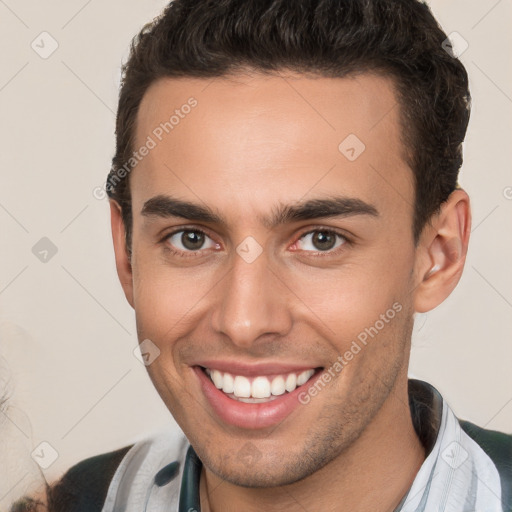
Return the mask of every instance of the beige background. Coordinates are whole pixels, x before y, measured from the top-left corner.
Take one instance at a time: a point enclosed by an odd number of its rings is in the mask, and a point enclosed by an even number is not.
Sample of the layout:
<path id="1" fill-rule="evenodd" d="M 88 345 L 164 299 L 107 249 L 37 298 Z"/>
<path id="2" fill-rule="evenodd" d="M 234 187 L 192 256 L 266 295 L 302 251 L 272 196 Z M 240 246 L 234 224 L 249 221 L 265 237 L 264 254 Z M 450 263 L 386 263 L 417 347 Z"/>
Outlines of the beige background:
<path id="1" fill-rule="evenodd" d="M 0 230 L 0 386 L 6 386 L 11 398 L 6 412 L 0 414 L 0 510 L 4 510 L 11 498 L 27 491 L 41 476 L 29 453 L 42 442 L 48 442 L 59 456 L 44 473 L 49 480 L 83 457 L 129 444 L 172 419 L 149 382 L 144 368 L 132 354 L 136 344 L 134 317 L 117 283 L 109 230 L 107 201 L 95 198 L 93 191 L 103 185 L 114 147 L 114 122 L 120 65 L 132 36 L 164 6 L 163 0 L 73 0 L 46 2 L 31 0 L 0 0 L 0 42 L 3 57 L 0 72 L 1 145 Z M 490 428 L 512 432 L 512 271 L 512 175 L 511 170 L 512 76 L 510 63 L 512 0 L 437 0 L 430 3 L 446 33 L 458 32 L 470 45 L 461 58 L 470 73 L 473 107 L 460 182 L 472 198 L 474 224 L 466 271 L 455 293 L 437 310 L 418 317 L 412 350 L 411 375 L 432 382 L 444 395 L 458 415 Z M 46 30 L 60 47 L 45 60 L 31 48 L 31 42 Z M 45 264 L 31 252 L 40 238 L 48 237 L 59 251 Z M 53 452 L 45 447 L 46 461 Z"/>

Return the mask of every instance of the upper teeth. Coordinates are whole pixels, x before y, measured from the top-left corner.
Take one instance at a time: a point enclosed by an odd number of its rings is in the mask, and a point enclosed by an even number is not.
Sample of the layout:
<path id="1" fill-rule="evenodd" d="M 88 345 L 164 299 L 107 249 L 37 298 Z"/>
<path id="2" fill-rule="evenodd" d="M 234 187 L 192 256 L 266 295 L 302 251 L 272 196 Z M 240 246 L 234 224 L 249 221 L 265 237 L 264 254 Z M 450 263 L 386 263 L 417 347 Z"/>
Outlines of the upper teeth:
<path id="1" fill-rule="evenodd" d="M 216 387 L 227 394 L 233 394 L 237 397 L 242 398 L 267 398 L 271 396 L 279 396 L 286 392 L 291 392 L 308 381 L 314 373 L 315 369 L 309 369 L 297 374 L 293 373 L 275 376 L 270 380 L 265 376 L 256 376 L 251 380 L 244 376 L 233 376 L 232 374 L 214 369 L 206 369 L 206 372 L 210 377 Z"/>

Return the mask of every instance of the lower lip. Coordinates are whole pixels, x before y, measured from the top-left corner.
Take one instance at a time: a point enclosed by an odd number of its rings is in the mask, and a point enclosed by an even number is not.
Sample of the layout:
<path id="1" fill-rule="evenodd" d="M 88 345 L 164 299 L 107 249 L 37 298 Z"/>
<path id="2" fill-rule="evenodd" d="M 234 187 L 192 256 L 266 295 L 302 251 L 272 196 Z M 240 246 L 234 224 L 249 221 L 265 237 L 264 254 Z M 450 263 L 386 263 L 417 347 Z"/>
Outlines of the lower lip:
<path id="1" fill-rule="evenodd" d="M 297 398 L 306 385 L 310 385 L 315 375 L 305 384 L 296 388 L 293 392 L 286 393 L 268 402 L 260 403 L 247 403 L 238 401 L 228 397 L 225 393 L 216 388 L 211 380 L 200 367 L 193 367 L 199 379 L 201 387 L 215 413 L 226 423 L 240 428 L 249 429 L 261 429 L 273 426 L 281 422 L 294 411 L 298 407 L 302 405 Z"/>

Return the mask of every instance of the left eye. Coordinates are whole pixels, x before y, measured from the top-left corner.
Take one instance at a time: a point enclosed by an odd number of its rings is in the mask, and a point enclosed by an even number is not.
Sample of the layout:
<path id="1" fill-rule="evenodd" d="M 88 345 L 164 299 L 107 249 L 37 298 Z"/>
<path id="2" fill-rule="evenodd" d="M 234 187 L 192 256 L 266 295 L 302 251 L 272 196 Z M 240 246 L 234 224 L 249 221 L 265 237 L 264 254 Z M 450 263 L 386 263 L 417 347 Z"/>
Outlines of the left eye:
<path id="1" fill-rule="evenodd" d="M 167 237 L 167 241 L 175 248 L 184 252 L 197 251 L 203 249 L 215 248 L 218 244 L 215 242 L 203 232 L 198 230 L 182 230 L 171 234 Z"/>
<path id="2" fill-rule="evenodd" d="M 347 242 L 347 239 L 341 235 L 333 231 L 325 230 L 315 230 L 304 235 L 298 240 L 297 245 L 300 250 L 326 252 L 337 248 Z"/>

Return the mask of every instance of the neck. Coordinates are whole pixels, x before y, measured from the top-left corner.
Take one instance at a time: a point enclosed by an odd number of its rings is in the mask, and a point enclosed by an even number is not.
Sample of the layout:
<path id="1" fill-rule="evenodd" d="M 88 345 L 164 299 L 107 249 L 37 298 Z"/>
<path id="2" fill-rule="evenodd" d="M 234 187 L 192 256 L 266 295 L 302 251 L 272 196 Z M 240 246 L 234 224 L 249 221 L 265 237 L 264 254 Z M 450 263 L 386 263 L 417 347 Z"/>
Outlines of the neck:
<path id="1" fill-rule="evenodd" d="M 352 445 L 331 462 L 307 478 L 286 486 L 270 488 L 244 488 L 225 482 L 204 467 L 201 477 L 201 511 L 206 512 L 232 512 L 240 510 L 251 512 L 266 510 L 270 512 L 283 510 L 302 512 L 306 510 L 321 510 L 325 512 L 360 512 L 370 510 L 386 512 L 393 512 L 410 487 L 425 458 L 425 451 L 414 429 L 408 404 L 407 379 L 405 375 L 396 385 L 377 415 Z"/>

